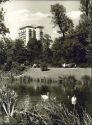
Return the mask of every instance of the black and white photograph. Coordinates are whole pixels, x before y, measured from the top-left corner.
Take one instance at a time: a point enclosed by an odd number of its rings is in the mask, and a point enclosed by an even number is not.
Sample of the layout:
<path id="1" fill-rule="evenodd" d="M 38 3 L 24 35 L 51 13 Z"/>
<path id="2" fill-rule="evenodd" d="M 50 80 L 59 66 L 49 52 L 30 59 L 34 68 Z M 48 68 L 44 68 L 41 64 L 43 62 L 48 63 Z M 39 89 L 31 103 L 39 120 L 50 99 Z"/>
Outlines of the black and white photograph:
<path id="1" fill-rule="evenodd" d="M 92 125 L 92 61 L 92 0 L 0 0 L 0 125 Z"/>

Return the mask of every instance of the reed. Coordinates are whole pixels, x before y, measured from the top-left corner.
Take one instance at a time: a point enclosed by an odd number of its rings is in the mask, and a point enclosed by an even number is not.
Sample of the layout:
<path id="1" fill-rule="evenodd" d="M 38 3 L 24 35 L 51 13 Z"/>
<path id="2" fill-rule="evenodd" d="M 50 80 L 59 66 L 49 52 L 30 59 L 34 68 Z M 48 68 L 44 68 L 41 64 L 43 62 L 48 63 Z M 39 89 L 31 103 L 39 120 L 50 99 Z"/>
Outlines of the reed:
<path id="1" fill-rule="evenodd" d="M 42 79 L 42 77 L 38 78 L 34 78 L 29 76 L 23 76 L 17 79 L 18 80 L 20 81 L 20 83 L 29 84 L 32 82 L 44 83 L 53 84 L 54 81 L 54 83 L 58 81 L 56 79 L 43 77 Z"/>
<path id="2" fill-rule="evenodd" d="M 18 119 L 19 120 L 23 122 L 23 123 L 27 123 L 25 122 L 35 125 L 92 125 L 92 118 L 88 113 L 84 112 L 83 113 L 83 121 L 81 122 L 78 114 L 72 111 L 69 111 L 64 105 L 60 104 L 58 104 L 54 101 L 55 102 L 49 101 L 45 102 L 38 102 L 35 106 L 31 106 L 33 107 L 26 113 L 22 114 L 22 115 L 21 119 Z M 16 118 L 17 120 L 17 115 L 16 114 Z M 19 114 L 18 117 L 19 118 Z"/>

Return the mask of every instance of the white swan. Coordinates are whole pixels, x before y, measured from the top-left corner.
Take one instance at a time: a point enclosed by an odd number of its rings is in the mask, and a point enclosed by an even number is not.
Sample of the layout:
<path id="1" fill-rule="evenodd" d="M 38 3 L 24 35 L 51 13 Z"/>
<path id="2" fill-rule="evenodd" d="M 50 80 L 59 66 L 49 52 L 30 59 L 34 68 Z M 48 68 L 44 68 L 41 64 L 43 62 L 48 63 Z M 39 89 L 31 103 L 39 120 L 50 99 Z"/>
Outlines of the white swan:
<path id="1" fill-rule="evenodd" d="M 41 97 L 43 100 L 44 101 L 48 100 L 49 98 L 49 93 L 48 91 L 46 95 L 41 95 Z"/>
<path id="2" fill-rule="evenodd" d="M 76 105 L 77 101 L 77 99 L 75 95 L 71 98 L 71 103 L 74 105 Z"/>

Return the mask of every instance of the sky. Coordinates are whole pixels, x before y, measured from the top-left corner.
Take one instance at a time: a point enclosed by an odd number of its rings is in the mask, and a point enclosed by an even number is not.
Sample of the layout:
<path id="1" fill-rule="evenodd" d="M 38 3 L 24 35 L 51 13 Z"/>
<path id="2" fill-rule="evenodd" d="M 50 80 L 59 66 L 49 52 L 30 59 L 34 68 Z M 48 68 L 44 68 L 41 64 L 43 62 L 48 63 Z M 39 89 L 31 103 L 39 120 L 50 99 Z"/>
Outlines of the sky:
<path id="1" fill-rule="evenodd" d="M 79 20 L 80 16 L 81 13 L 79 9 L 80 7 L 80 2 L 76 0 L 76 1 L 71 0 L 70 2 L 70 0 L 60 1 L 45 1 L 47 0 L 42 1 L 34 0 L 35 1 L 27 0 L 22 0 L 24 1 L 20 0 L 21 1 L 14 0 L 10 0 L 12 1 L 7 2 L 4 4 L 4 8 L 6 13 L 5 14 L 5 22 L 6 26 L 10 29 L 10 35 L 12 39 L 13 39 L 17 38 L 18 34 L 18 29 L 23 26 L 26 25 L 30 25 L 37 26 L 39 25 L 44 26 L 44 32 L 51 35 L 52 39 L 53 39 L 58 36 L 57 29 L 59 28 L 55 28 L 52 22 L 51 23 L 51 19 L 50 6 L 56 3 L 60 3 L 61 4 L 66 8 L 66 12 L 68 16 L 72 19 L 75 25 L 77 25 Z"/>

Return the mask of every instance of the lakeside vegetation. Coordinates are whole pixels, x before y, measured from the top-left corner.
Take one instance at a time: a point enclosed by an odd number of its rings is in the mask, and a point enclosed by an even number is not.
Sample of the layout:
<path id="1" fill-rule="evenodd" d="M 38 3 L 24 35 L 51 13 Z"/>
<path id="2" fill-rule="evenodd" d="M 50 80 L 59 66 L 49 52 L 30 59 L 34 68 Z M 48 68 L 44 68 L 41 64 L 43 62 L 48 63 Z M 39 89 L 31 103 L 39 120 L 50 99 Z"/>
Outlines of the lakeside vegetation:
<path id="1" fill-rule="evenodd" d="M 24 106 L 22 110 L 20 110 L 19 107 L 14 106 L 14 110 L 13 115 L 9 115 L 2 110 L 0 117 L 0 124 L 3 125 L 27 125 L 31 124 L 36 125 L 67 125 L 85 125 L 90 125 L 92 124 L 92 120 L 91 116 L 87 113 L 85 109 L 81 110 L 80 109 L 80 114 L 76 108 L 75 110 L 72 104 L 71 106 L 72 110 L 70 111 L 65 105 L 60 102 L 59 101 L 50 99 L 44 102 L 43 100 L 37 102 L 36 105 L 33 105 L 28 102 L 28 99 L 26 102 L 22 102 L 22 103 L 21 107 L 20 105 L 21 109 L 23 104 Z M 10 89 L 9 91 L 5 91 L 6 96 L 8 97 L 7 94 L 9 95 Z M 8 106 L 7 100 L 10 98 L 4 98 L 4 100 Z M 10 107 L 6 107 L 6 111 L 8 111 L 8 108 Z M 1 118 L 5 119 L 4 120 L 2 123 Z M 8 120 L 7 122 L 6 118 L 10 118 Z M 11 95 L 10 97 L 12 99 L 13 99 Z M 17 95 L 16 98 L 17 100 Z M 82 119 L 81 117 L 82 114 Z M 12 104 L 11 106 L 13 106 Z"/>
<path id="2" fill-rule="evenodd" d="M 11 125 L 26 125 L 30 124 L 37 125 L 76 125 L 74 124 L 78 125 L 82 125 L 80 123 L 80 119 L 77 113 L 76 115 L 74 112 L 69 112 L 67 108 L 63 105 L 58 105 L 54 102 L 43 102 L 39 103 L 34 107 L 31 108 L 30 111 L 24 114 L 19 113 L 15 115 L 15 121 L 14 119 L 12 120 L 11 121 Z M 83 114 L 84 115 L 84 119 L 83 124 L 86 125 L 91 125 L 92 123 L 92 119 L 89 114 L 88 115 L 85 111 Z M 10 124 L 6 124 L 9 125 L 10 125 Z"/>
<path id="3" fill-rule="evenodd" d="M 74 76 L 63 76 L 59 77 L 57 84 L 61 90 L 60 90 L 55 86 L 53 86 L 53 81 L 52 83 L 51 79 L 49 83 L 47 78 L 47 82 L 43 80 L 43 81 L 37 81 L 39 85 L 35 89 L 32 85 L 31 87 L 32 84 L 36 84 L 32 78 L 24 76 L 24 77 L 20 78 L 19 76 L 18 81 L 16 81 L 16 78 L 9 77 L 8 81 L 6 83 L 9 88 L 9 89 L 13 89 L 15 91 L 19 94 L 27 92 L 28 95 L 28 93 L 31 95 L 36 95 L 36 94 L 40 96 L 40 95 L 49 91 L 49 92 L 51 91 L 50 89 L 53 89 L 53 91 L 61 91 L 61 95 L 67 98 L 67 96 L 70 96 L 70 99 L 75 93 L 78 100 L 78 104 L 79 102 L 82 107 L 83 105 L 83 113 L 82 111 L 84 125 L 91 125 L 92 123 L 91 116 L 87 113 L 86 112 L 85 107 L 86 109 L 87 98 L 91 96 L 92 81 L 90 77 L 88 76 L 83 76 L 81 79 L 81 81 L 76 80 Z M 73 111 L 73 107 L 70 103 L 71 102 L 58 102 L 57 97 L 54 101 L 52 97 L 47 101 L 45 102 L 42 100 L 38 101 L 35 106 L 34 108 L 32 105 L 32 103 L 30 103 L 31 107 L 28 106 L 25 113 L 24 109 L 25 111 L 25 105 L 21 112 L 19 109 L 15 108 L 17 111 L 13 117 L 14 121 L 12 124 L 12 120 L 10 120 L 11 125 L 17 124 L 28 125 L 29 123 L 33 123 L 33 125 L 40 125 L 40 124 L 44 125 L 48 125 L 48 124 L 52 125 L 57 124 L 55 125 L 60 125 L 61 123 L 65 125 L 72 125 L 76 123 L 77 125 L 81 125 L 79 115 L 74 112 L 70 110 L 68 111 L 67 107 L 61 105 L 64 104 L 67 106 L 71 106 Z M 24 105 L 27 104 L 26 102 Z M 18 82 L 19 84 L 16 83 Z M 40 83 L 42 82 L 42 84 Z M 42 109 L 43 107 L 43 111 Z M 21 113 L 22 111 L 22 115 Z M 53 114 L 53 118 L 52 116 Z M 13 118 L 9 118 L 11 119 Z M 51 88 L 50 87 L 51 85 Z"/>
<path id="4" fill-rule="evenodd" d="M 37 83 L 38 83 L 38 87 L 34 88 L 36 87 L 30 86 L 33 85 L 31 84 L 36 85 L 36 82 L 32 82 L 35 80 L 33 79 L 25 76 L 21 78 L 20 76 L 16 81 L 13 76 L 9 76 L 4 83 L 4 79 L 1 78 L 1 84 L 0 82 L 1 87 L 4 85 L 9 89 L 14 91 L 19 95 L 24 93 L 28 94 L 32 96 L 38 95 L 40 98 L 41 94 L 46 94 L 48 91 L 49 93 L 52 91 L 56 93 L 60 90 L 61 96 L 64 96 L 64 98 L 61 102 L 59 101 L 58 100 L 58 95 L 56 96 L 56 100 L 54 100 L 53 96 L 50 97 L 48 101 L 39 100 L 36 102 L 35 103 L 35 107 L 32 103 L 28 103 L 28 105 L 30 104 L 31 105 L 26 107 L 26 106 L 27 102 L 26 103 L 22 102 L 23 106 L 24 105 L 23 109 L 22 106 L 21 104 L 21 110 L 19 110 L 19 106 L 16 107 L 16 105 L 14 107 L 14 115 L 9 119 L 9 123 L 5 123 L 8 125 L 9 124 L 14 125 L 18 124 L 27 125 L 30 123 L 33 123 L 33 125 L 40 125 L 40 124 L 44 125 L 48 124 L 52 125 L 56 124 L 58 125 L 62 123 L 62 124 L 67 125 L 74 125 L 71 123 L 76 123 L 77 125 L 81 125 L 79 116 L 73 112 L 73 106 L 70 104 L 72 103 L 64 100 L 67 100 L 67 96 L 69 96 L 69 101 L 73 95 L 76 94 L 77 99 L 81 106 L 80 107 L 82 106 L 83 110 L 82 115 L 83 115 L 84 125 L 91 125 L 91 109 L 89 109 L 90 111 L 89 110 L 90 116 L 87 112 L 86 114 L 86 105 L 89 97 L 91 97 L 92 91 L 91 93 L 92 85 L 92 81 L 90 77 L 88 76 L 83 76 L 81 79 L 81 81 L 77 80 L 76 79 L 74 76 L 61 76 L 55 84 L 50 80 L 46 79 L 48 81 L 41 80 L 43 81 L 38 80 Z M 3 113 L 2 111 L 1 116 L 4 114 L 4 116 L 6 116 L 4 111 Z M 69 108 L 67 110 L 67 106 L 71 106 L 70 107 L 70 111 Z M 63 108 L 62 104 L 66 104 L 65 105 Z M 54 85 L 56 84 L 58 86 L 53 86 L 53 83 Z M 44 112 L 41 110 L 43 107 Z M 72 122 L 72 121 L 72 117 L 74 121 Z M 7 91 L 4 92 L 7 93 Z M 6 98 L 5 98 L 6 100 L 8 99 Z M 15 103 L 17 104 L 19 102 Z M 25 109 L 25 107 L 26 108 L 26 112 Z M 54 109 L 54 114 L 53 112 Z M 12 96 L 11 97 L 12 99 Z M 7 101 L 6 102 L 7 104 Z"/>
<path id="5" fill-rule="evenodd" d="M 21 106 L 16 106 L 18 102 L 17 101 L 19 93 L 23 94 L 24 93 L 26 92 L 32 94 L 30 95 L 34 95 L 36 94 L 40 96 L 42 95 L 40 94 L 44 94 L 51 91 L 48 83 L 48 86 L 47 86 L 43 84 L 41 89 L 41 84 L 35 91 L 35 87 L 34 89 L 29 86 L 27 86 L 28 82 L 26 84 L 24 80 L 28 78 L 24 78 L 23 83 L 17 84 L 16 85 L 16 81 L 14 85 L 11 76 L 8 80 L 4 87 L 4 83 L 2 83 L 0 92 L 1 98 L 0 103 L 2 100 L 2 103 L 0 104 L 6 103 L 7 107 L 6 105 L 6 111 L 9 109 L 9 105 L 7 101 L 11 99 L 15 99 L 13 101 L 10 106 L 15 106 L 14 107 L 13 115 L 9 114 L 11 115 L 7 116 L 7 112 L 3 110 L 2 109 L 1 116 L 4 116 L 6 123 L 5 124 L 3 120 L 3 125 L 28 125 L 29 123 L 35 125 L 63 125 L 74 125 L 72 124 L 80 125 L 84 124 L 82 125 L 91 125 L 92 123 L 92 119 L 90 115 L 86 112 L 86 103 L 88 99 L 87 98 L 91 96 L 92 92 L 91 94 L 92 84 L 91 86 L 92 81 L 90 77 L 86 76 L 82 77 L 81 80 L 81 81 L 76 80 L 73 76 L 66 77 L 68 76 L 63 76 L 65 77 L 60 77 L 58 83 L 57 83 L 61 89 L 61 92 L 56 86 L 50 88 L 52 89 L 57 92 L 58 91 L 60 91 L 61 95 L 63 95 L 66 99 L 68 95 L 70 97 L 69 101 L 71 98 L 75 93 L 77 98 L 78 104 L 80 111 L 80 113 L 82 113 L 82 120 L 77 108 L 74 110 L 73 110 L 74 108 L 72 104 L 71 106 L 71 102 L 61 102 L 57 100 L 58 96 L 54 100 L 53 96 L 44 102 L 44 100 L 42 100 L 38 101 L 35 105 L 31 103 L 28 102 L 29 98 L 26 102 L 22 102 L 22 103 L 24 106 L 23 108 L 21 104 Z M 10 117 L 8 123 L 7 121 L 5 116 Z M 69 107 L 67 109 L 67 106 L 71 107 L 69 111 Z M 12 82 L 10 86 L 7 85 L 9 85 L 12 80 Z M 16 99 L 16 101 L 15 105 L 13 105 L 15 101 Z M 32 84 L 32 81 L 30 81 L 30 84 Z M 2 96 L 2 94 L 5 94 L 5 96 Z M 82 111 L 81 112 L 81 108 L 82 105 Z M 50 85 L 52 84 L 54 83 L 50 83 Z M 79 107 L 79 103 L 81 105 Z M 2 82 L 4 82 L 3 79 Z M 21 82 L 21 81 L 22 80 L 18 81 Z M 4 92 L 4 93 L 1 92 L 5 91 Z M 19 107 L 20 107 L 22 108 L 20 109 Z M 16 92 L 17 94 L 14 93 Z"/>

